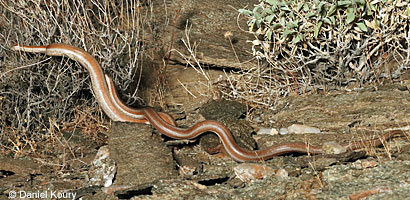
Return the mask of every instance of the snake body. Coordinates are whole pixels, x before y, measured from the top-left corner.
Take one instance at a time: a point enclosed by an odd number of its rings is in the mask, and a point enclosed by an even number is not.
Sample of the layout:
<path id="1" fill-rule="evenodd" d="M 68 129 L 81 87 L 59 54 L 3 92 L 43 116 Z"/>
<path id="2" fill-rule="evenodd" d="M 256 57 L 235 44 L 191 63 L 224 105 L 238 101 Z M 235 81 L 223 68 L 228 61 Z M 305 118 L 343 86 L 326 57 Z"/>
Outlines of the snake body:
<path id="1" fill-rule="evenodd" d="M 209 120 L 202 121 L 188 128 L 182 128 L 178 127 L 174 119 L 169 114 L 156 112 L 151 108 L 147 107 L 143 108 L 134 108 L 127 105 L 122 101 L 117 92 L 111 78 L 103 73 L 102 69 L 94 57 L 79 48 L 64 44 L 51 44 L 46 46 L 30 46 L 16 45 L 12 47 L 13 50 L 37 53 L 44 53 L 50 56 L 65 56 L 78 62 L 87 69 L 90 74 L 94 94 L 97 101 L 109 118 L 114 121 L 118 121 L 140 123 L 149 123 L 166 136 L 177 139 L 192 139 L 206 132 L 213 132 L 219 137 L 224 148 L 230 157 L 239 162 L 266 160 L 278 155 L 294 152 L 313 154 L 320 154 L 324 153 L 322 147 L 318 146 L 313 146 L 303 143 L 288 143 L 272 146 L 265 149 L 257 150 L 249 150 L 238 146 L 228 128 L 220 122 Z M 378 146 L 382 144 L 382 141 L 386 140 L 396 135 L 405 135 L 403 131 L 396 130 L 382 134 L 379 138 L 370 140 L 358 141 L 343 145 L 342 146 L 348 150 L 353 150 L 363 148 L 367 146 Z"/>

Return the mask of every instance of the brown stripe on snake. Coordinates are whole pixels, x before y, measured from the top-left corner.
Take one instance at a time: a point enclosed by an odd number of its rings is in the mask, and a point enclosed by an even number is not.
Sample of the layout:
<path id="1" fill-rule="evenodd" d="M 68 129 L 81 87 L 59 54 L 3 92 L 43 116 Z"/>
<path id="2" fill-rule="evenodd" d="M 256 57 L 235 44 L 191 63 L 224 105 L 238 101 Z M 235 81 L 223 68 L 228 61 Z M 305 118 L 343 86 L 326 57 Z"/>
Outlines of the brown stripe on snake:
<path id="1" fill-rule="evenodd" d="M 175 120 L 169 115 L 165 113 L 158 113 L 149 107 L 140 109 L 129 107 L 120 99 L 112 81 L 108 76 L 104 75 L 102 70 L 95 58 L 79 48 L 63 44 L 51 44 L 47 46 L 22 46 L 18 45 L 11 48 L 17 50 L 36 53 L 44 53 L 51 56 L 66 56 L 77 61 L 87 69 L 90 74 L 94 94 L 98 102 L 106 114 L 114 121 L 122 121 L 140 123 L 146 123 L 148 122 L 166 136 L 177 139 L 192 139 L 206 132 L 213 132 L 219 137 L 226 152 L 235 160 L 239 162 L 266 160 L 278 155 L 295 152 L 313 154 L 323 154 L 322 146 L 313 146 L 303 143 L 288 143 L 272 146 L 265 149 L 257 150 L 250 150 L 242 148 L 238 146 L 229 130 L 221 122 L 207 120 L 200 122 L 189 128 L 181 128 L 177 127 Z M 396 130 L 382 134 L 379 138 L 368 140 L 351 142 L 342 146 L 348 150 L 353 150 L 363 148 L 369 146 L 377 146 L 381 145 L 383 141 L 387 140 L 396 135 L 407 135 L 402 131 Z"/>

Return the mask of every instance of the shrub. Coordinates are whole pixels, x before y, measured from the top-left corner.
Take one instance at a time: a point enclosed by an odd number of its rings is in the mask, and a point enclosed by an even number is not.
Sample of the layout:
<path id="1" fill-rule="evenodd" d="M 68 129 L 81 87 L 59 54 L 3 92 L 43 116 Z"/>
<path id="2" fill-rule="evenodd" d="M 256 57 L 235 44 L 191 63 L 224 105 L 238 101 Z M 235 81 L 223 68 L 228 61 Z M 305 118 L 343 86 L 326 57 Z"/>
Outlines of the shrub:
<path id="1" fill-rule="evenodd" d="M 267 67 L 261 66 L 256 69 L 250 69 L 247 73 L 257 70 L 258 76 L 250 75 L 256 78 L 259 84 L 255 102 L 263 102 L 269 105 L 264 99 L 270 96 L 285 95 L 289 93 L 299 94 L 326 88 L 330 86 L 344 86 L 351 82 L 355 82 L 360 84 L 376 82 L 383 83 L 384 78 L 393 79 L 399 77 L 403 70 L 409 68 L 410 58 L 409 42 L 410 38 L 409 27 L 410 5 L 407 1 L 395 0 L 329 0 L 325 1 L 313 0 L 262 0 L 252 9 L 239 9 L 240 13 L 248 17 L 249 32 L 254 34 L 255 38 L 252 42 L 252 50 L 255 57 L 263 61 L 267 61 Z M 261 84 L 262 79 L 265 84 Z"/>

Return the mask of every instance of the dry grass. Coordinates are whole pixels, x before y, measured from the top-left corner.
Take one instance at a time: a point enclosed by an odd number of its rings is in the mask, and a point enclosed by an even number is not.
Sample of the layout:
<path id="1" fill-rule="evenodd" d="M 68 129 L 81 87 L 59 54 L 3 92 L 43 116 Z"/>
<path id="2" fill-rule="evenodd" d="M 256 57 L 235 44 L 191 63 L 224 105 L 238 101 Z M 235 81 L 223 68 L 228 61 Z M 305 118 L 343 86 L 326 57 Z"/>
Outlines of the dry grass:
<path id="1" fill-rule="evenodd" d="M 38 150 L 38 143 L 49 141 L 70 151 L 68 143 L 63 141 L 62 136 L 64 132 L 80 129 L 91 137 L 100 132 L 106 131 L 109 127 L 106 118 L 92 94 L 89 76 L 86 70 L 77 63 L 66 58 L 56 57 L 50 58 L 44 55 L 37 55 L 19 52 L 13 52 L 9 49 L 13 44 L 34 45 L 44 45 L 52 43 L 64 43 L 79 47 L 93 55 L 100 63 L 105 73 L 112 77 L 118 89 L 128 104 L 142 103 L 138 89 L 141 84 L 143 66 L 150 60 L 144 53 L 148 55 L 148 50 L 156 48 L 156 44 L 151 42 L 156 38 L 156 29 L 161 28 L 152 24 L 155 19 L 152 9 L 151 1 L 124 0 L 120 1 L 41 1 L 37 0 L 21 1 L 0 0 L 0 45 L 1 49 L 0 54 L 0 87 L 0 131 L 4 134 L 0 136 L 0 150 L 18 156 L 32 154 Z"/>
<path id="2" fill-rule="evenodd" d="M 410 137 L 409 130 L 405 128 L 410 126 L 410 125 L 404 127 L 400 127 L 399 124 L 395 130 L 402 130 L 406 134 L 399 137 L 394 137 L 387 140 L 380 137 L 382 134 L 390 131 L 389 129 L 382 131 L 376 131 L 372 134 L 364 133 L 368 131 L 360 131 L 355 134 L 352 134 L 352 141 L 364 141 L 372 139 L 381 139 L 382 145 L 378 147 L 368 145 L 363 148 L 367 155 L 374 157 L 376 157 L 380 162 L 386 159 L 391 160 L 393 159 L 394 155 L 399 154 L 405 151 L 405 147 L 410 145 Z"/>

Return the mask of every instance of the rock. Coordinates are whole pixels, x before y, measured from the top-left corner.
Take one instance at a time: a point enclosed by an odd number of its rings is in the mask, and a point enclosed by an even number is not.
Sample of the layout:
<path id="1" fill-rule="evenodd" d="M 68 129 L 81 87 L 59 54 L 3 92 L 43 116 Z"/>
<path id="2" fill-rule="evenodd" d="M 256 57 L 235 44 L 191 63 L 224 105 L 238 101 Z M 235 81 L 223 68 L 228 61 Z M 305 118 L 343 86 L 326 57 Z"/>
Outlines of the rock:
<path id="1" fill-rule="evenodd" d="M 376 187 L 363 191 L 358 192 L 351 195 L 349 195 L 349 199 L 352 200 L 360 200 L 372 195 L 375 195 L 381 193 L 389 193 L 391 194 L 393 190 L 390 187 L 386 186 L 376 186 Z"/>
<path id="2" fill-rule="evenodd" d="M 217 121 L 225 125 L 229 129 L 235 140 L 237 144 L 241 147 L 249 149 L 255 149 L 257 146 L 255 141 L 252 136 L 253 128 L 248 121 L 239 118 L 246 113 L 246 105 L 242 104 L 238 102 L 225 100 L 219 101 L 211 101 L 203 105 L 203 107 L 199 109 L 199 113 L 207 120 L 212 120 Z M 212 145 L 206 145 L 209 146 L 215 146 L 220 144 L 219 137 L 217 142 Z M 203 136 L 201 139 L 201 146 L 204 147 L 202 144 L 205 137 Z M 217 137 L 215 134 L 214 136 L 216 139 Z"/>
<path id="3" fill-rule="evenodd" d="M 113 181 L 116 171 L 116 165 L 115 160 L 111 159 L 110 152 L 108 146 L 102 146 L 98 151 L 92 163 L 92 165 L 89 171 L 88 176 L 89 177 L 88 184 L 90 186 L 101 186 L 108 187 L 112 185 Z"/>
<path id="4" fill-rule="evenodd" d="M 114 186 L 142 186 L 146 187 L 161 179 L 168 179 L 177 176 L 176 165 L 172 157 L 171 151 L 164 143 L 159 134 L 153 134 L 153 129 L 150 125 L 114 122 L 113 125 L 109 140 L 109 147 L 111 151 L 112 158 L 117 162 L 117 173 Z"/>
<path id="5" fill-rule="evenodd" d="M 288 171 L 282 168 L 281 168 L 277 170 L 275 174 L 277 177 L 288 177 L 289 173 L 287 172 Z"/>
<path id="6" fill-rule="evenodd" d="M 256 164 L 252 163 L 242 163 L 233 168 L 235 174 L 241 181 L 249 183 L 257 179 L 263 179 L 274 174 L 275 174 L 275 170 L 265 165 Z"/>
<path id="7" fill-rule="evenodd" d="M 359 160 L 357 161 L 352 164 L 354 168 L 358 169 L 373 168 L 377 166 L 378 166 L 379 163 L 375 161 L 369 160 Z"/>
<path id="8" fill-rule="evenodd" d="M 280 128 L 279 133 L 281 135 L 285 135 L 289 133 L 288 129 L 286 128 Z"/>
<path id="9" fill-rule="evenodd" d="M 347 151 L 346 148 L 339 144 L 335 142 L 327 142 L 322 145 L 322 150 L 327 154 L 338 154 L 345 153 Z"/>
<path id="10" fill-rule="evenodd" d="M 320 129 L 313 127 L 308 126 L 299 124 L 294 124 L 290 126 L 286 129 L 290 132 L 289 133 L 301 134 L 306 133 L 321 133 Z"/>
<path id="11" fill-rule="evenodd" d="M 278 135 L 279 133 L 277 129 L 273 128 L 260 128 L 257 132 L 258 135 L 264 134 L 273 135 Z"/>
<path id="12" fill-rule="evenodd" d="M 186 64 L 188 59 L 191 62 L 196 62 L 188 58 L 192 58 L 186 44 L 182 41 L 190 42 L 191 49 L 196 55 L 196 60 L 201 64 L 216 67 L 226 67 L 240 69 L 250 69 L 257 65 L 257 61 L 253 57 L 251 53 L 252 44 L 248 41 L 254 40 L 253 34 L 245 34 L 242 29 L 248 29 L 246 24 L 247 18 L 244 16 L 238 16 L 237 8 L 243 8 L 249 5 L 253 5 L 259 2 L 255 0 L 247 1 L 228 0 L 224 1 L 209 1 L 209 2 L 189 0 L 165 1 L 166 5 L 159 1 L 159 5 L 154 7 L 154 12 L 157 16 L 161 16 L 166 19 L 159 18 L 159 25 L 168 19 L 175 19 L 175 24 L 168 26 L 164 29 L 159 28 L 158 39 L 163 41 L 165 47 L 173 42 L 173 48 L 182 54 L 176 53 L 171 54 L 171 60 Z M 190 29 L 189 33 L 185 30 Z M 234 20 L 239 17 L 240 20 Z M 175 13 L 178 13 L 176 18 Z"/>

